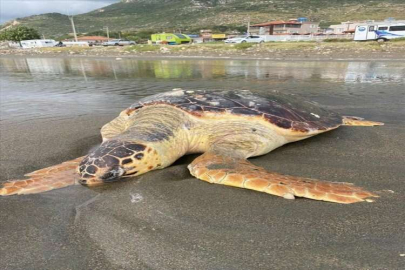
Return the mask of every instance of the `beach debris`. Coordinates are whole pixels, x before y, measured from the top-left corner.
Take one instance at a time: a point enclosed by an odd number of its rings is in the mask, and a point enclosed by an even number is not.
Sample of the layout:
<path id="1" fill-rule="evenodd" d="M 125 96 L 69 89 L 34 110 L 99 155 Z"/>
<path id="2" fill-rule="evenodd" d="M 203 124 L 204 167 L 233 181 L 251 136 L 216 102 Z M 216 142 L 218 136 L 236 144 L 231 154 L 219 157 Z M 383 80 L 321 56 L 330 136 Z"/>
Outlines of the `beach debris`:
<path id="1" fill-rule="evenodd" d="M 292 200 L 296 198 L 295 197 L 292 193 L 287 193 L 283 195 L 283 198 Z"/>
<path id="2" fill-rule="evenodd" d="M 137 193 L 134 194 L 130 193 L 131 198 L 130 202 L 131 200 L 131 203 L 138 203 L 142 201 L 143 201 L 143 196 L 141 194 Z"/>
<path id="3" fill-rule="evenodd" d="M 161 53 L 166 53 L 170 52 L 170 49 L 166 47 L 161 47 L 160 50 Z"/>

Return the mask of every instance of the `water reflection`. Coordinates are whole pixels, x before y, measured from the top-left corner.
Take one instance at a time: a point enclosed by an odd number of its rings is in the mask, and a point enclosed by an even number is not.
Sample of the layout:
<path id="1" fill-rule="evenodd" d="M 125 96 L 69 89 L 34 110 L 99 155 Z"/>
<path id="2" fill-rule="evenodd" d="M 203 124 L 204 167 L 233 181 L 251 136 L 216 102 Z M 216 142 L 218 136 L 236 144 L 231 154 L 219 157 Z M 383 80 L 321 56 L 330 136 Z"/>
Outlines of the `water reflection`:
<path id="1" fill-rule="evenodd" d="M 258 92 L 276 90 L 299 94 L 321 103 L 339 109 L 336 104 L 344 104 L 348 108 L 352 102 L 357 101 L 373 103 L 378 99 L 382 107 L 389 102 L 391 108 L 402 110 L 404 97 L 405 64 L 397 62 L 288 62 L 233 60 L 128 60 L 76 58 L 0 58 L 0 120 L 3 124 L 18 123 L 29 120 L 70 118 L 86 114 L 115 114 L 133 103 L 136 99 L 175 88 L 204 89 L 248 89 Z"/>
<path id="2" fill-rule="evenodd" d="M 349 82 L 371 82 L 375 83 L 391 81 L 404 83 L 405 68 L 401 63 L 393 62 L 282 62 L 256 61 L 230 60 L 157 60 L 152 61 L 146 60 L 123 60 L 97 59 L 39 58 L 7 58 L 0 60 L 0 65 L 2 73 L 20 73 L 29 74 L 33 76 L 50 75 L 79 76 L 86 80 L 90 78 L 113 78 L 117 80 L 123 78 L 185 79 L 212 79 L 238 77 L 247 79 L 264 80 L 274 79 L 279 80 L 326 80 Z"/>

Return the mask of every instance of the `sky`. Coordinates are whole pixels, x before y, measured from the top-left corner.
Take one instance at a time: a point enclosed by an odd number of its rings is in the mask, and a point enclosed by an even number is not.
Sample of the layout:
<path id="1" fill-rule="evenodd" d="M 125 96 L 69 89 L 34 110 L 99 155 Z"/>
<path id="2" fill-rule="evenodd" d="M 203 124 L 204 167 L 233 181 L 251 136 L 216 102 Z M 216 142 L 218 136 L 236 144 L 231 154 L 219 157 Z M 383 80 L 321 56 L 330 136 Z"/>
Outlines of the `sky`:
<path id="1" fill-rule="evenodd" d="M 87 12 L 120 1 L 118 0 L 0 0 L 0 24 L 10 20 L 17 18 L 46 13 L 56 12 L 64 14 L 68 14 L 73 15 Z"/>

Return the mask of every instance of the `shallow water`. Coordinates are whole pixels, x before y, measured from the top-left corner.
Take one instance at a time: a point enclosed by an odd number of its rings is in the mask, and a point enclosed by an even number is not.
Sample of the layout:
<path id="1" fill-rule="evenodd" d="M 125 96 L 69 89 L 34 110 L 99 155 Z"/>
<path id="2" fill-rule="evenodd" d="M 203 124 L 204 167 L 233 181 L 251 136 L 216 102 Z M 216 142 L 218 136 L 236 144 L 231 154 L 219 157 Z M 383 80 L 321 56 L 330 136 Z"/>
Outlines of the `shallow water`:
<path id="1" fill-rule="evenodd" d="M 288 200 L 253 191 L 209 184 L 191 177 L 186 167 L 195 156 L 186 156 L 171 166 L 120 182 L 96 188 L 73 186 L 40 194 L 22 196 L 0 197 L 0 239 L 1 269 L 242 269 L 404 269 L 405 235 L 403 227 L 405 192 L 404 184 L 405 122 L 405 63 L 395 62 L 287 62 L 226 60 L 132 60 L 68 58 L 0 58 L 0 182 L 21 177 L 25 173 L 81 156 L 100 142 L 99 128 L 138 98 L 175 88 L 194 89 L 247 89 L 264 93 L 272 89 L 302 95 L 342 114 L 360 116 L 387 124 L 380 127 L 345 127 L 302 141 L 284 146 L 266 155 L 251 160 L 257 165 L 276 172 L 331 181 L 350 182 L 381 194 L 375 203 L 361 203 L 347 206 L 302 199 Z"/>
<path id="2" fill-rule="evenodd" d="M 133 103 L 138 98 L 176 88 L 203 89 L 248 89 L 261 92 L 276 90 L 299 94 L 324 104 L 332 106 L 343 101 L 349 106 L 353 98 L 371 100 L 380 99 L 376 106 L 383 106 L 387 103 L 400 109 L 404 100 L 405 64 L 397 62 L 282 62 L 235 60 L 132 60 L 65 58 L 1 58 L 0 63 L 1 104 L 0 115 L 1 122 L 9 124 L 26 121 L 33 119 L 46 121 L 90 114 L 103 114 L 117 112 Z"/>

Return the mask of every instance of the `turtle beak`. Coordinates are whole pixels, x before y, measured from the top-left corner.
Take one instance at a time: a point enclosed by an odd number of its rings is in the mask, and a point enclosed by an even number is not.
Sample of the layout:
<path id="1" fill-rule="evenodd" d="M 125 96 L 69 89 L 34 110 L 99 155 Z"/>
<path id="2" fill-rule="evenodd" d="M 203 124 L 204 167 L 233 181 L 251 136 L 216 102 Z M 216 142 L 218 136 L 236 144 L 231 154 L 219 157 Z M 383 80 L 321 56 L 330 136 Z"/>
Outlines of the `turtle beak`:
<path id="1" fill-rule="evenodd" d="M 94 177 L 94 178 L 81 179 L 80 178 L 79 183 L 86 186 L 95 186 L 100 185 L 104 183 L 103 181 Z"/>
<path id="2" fill-rule="evenodd" d="M 82 178 L 79 181 L 80 184 L 88 186 L 94 186 L 99 185 L 105 183 L 113 182 L 117 181 L 125 174 L 125 170 L 119 166 L 115 166 L 115 167 L 109 169 L 104 172 L 100 175 L 95 175 L 94 177 Z"/>

